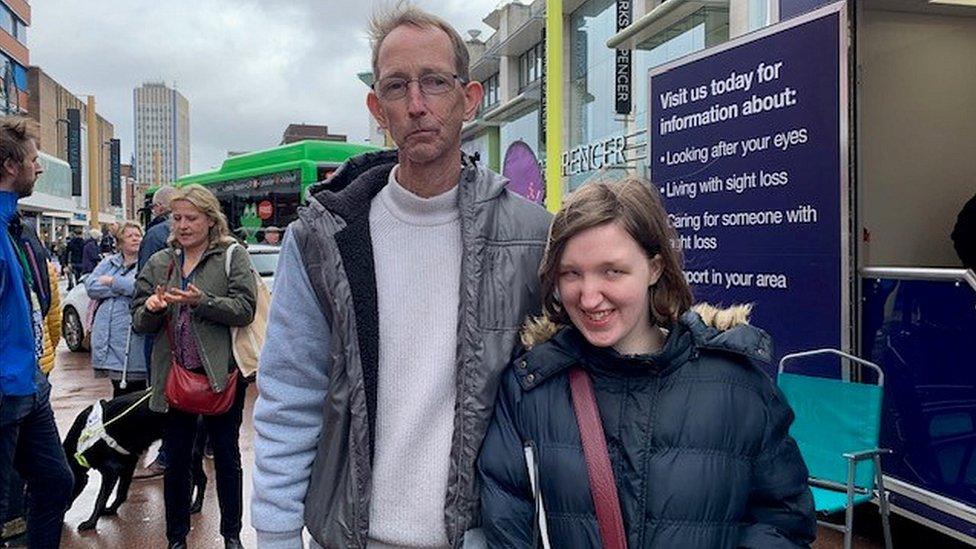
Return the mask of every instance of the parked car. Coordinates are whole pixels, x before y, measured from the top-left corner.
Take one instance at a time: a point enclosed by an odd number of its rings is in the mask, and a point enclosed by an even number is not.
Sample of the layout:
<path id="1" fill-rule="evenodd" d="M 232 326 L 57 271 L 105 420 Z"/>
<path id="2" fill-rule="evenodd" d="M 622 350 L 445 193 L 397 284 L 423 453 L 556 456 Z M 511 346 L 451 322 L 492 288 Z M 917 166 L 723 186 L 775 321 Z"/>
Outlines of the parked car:
<path id="1" fill-rule="evenodd" d="M 90 350 L 90 318 L 87 318 L 90 300 L 85 289 L 84 278 L 82 278 L 62 301 L 62 335 L 69 349 L 74 352 L 80 352 Z M 250 244 L 247 249 L 251 259 L 253 267 L 265 282 L 269 290 L 273 289 L 274 276 L 280 248 L 276 246 L 263 244 Z"/>

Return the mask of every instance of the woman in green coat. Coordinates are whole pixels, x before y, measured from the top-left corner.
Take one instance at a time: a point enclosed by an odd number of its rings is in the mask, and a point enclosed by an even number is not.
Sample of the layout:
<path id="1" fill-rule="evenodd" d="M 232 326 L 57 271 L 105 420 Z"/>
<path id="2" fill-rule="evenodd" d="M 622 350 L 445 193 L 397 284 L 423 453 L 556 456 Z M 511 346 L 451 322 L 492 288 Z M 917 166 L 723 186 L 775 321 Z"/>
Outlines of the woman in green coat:
<path id="1" fill-rule="evenodd" d="M 158 334 L 152 353 L 152 394 L 149 406 L 155 411 L 168 413 L 165 441 L 169 458 L 163 483 L 169 548 L 184 548 L 190 527 L 190 466 L 197 416 L 171 407 L 164 390 L 171 368 L 183 368 L 205 374 L 213 392 L 236 391 L 233 405 L 223 414 L 203 416 L 203 424 L 213 446 L 218 496 L 221 512 L 220 530 L 227 548 L 240 547 L 242 504 L 242 473 L 238 440 L 246 387 L 241 376 L 230 376 L 237 368 L 232 355 L 230 327 L 248 325 L 253 321 L 256 299 L 256 286 L 247 252 L 241 247 L 234 247 L 228 269 L 227 252 L 234 240 L 230 237 L 226 219 L 215 196 L 202 185 L 189 185 L 176 191 L 171 201 L 172 229 L 168 247 L 152 256 L 138 276 L 133 304 L 133 331 Z M 237 378 L 237 386 L 228 386 L 229 380 Z"/>

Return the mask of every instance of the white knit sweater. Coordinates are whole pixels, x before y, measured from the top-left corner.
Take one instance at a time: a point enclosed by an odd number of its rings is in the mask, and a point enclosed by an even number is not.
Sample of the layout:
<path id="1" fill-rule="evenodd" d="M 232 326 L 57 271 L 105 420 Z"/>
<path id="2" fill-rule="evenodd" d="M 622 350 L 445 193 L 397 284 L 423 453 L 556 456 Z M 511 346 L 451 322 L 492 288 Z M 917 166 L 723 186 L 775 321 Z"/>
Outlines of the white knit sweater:
<path id="1" fill-rule="evenodd" d="M 456 188 L 426 200 L 398 185 L 394 168 L 389 183 L 373 199 L 370 210 L 370 232 L 374 253 L 379 319 L 379 357 L 376 426 L 369 527 L 370 549 L 401 547 L 439 548 L 449 546 L 443 521 L 456 395 L 455 367 L 462 246 Z"/>

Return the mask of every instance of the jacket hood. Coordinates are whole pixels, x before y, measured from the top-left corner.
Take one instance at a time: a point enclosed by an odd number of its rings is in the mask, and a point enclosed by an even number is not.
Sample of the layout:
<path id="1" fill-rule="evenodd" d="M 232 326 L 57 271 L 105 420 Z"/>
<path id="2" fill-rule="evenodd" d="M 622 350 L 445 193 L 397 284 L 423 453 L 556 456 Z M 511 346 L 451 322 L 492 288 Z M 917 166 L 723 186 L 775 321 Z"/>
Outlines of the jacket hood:
<path id="1" fill-rule="evenodd" d="M 384 150 L 366 153 L 350 158 L 339 167 L 328 180 L 313 185 L 310 189 L 310 197 L 326 208 L 348 221 L 368 211 L 370 201 L 388 181 L 390 172 L 398 162 L 398 150 Z M 495 198 L 504 191 L 508 180 L 478 164 L 466 154 L 462 152 L 462 170 L 459 183 L 459 201 L 463 204 L 473 204 L 490 200 Z"/>
<path id="2" fill-rule="evenodd" d="M 737 356 L 757 366 L 769 365 L 772 354 L 771 337 L 764 331 L 748 324 L 748 315 L 751 309 L 751 305 L 742 305 L 721 309 L 702 303 L 682 315 L 672 328 L 665 346 L 670 344 L 676 332 L 691 334 L 693 355 L 711 353 Z M 574 326 L 559 326 L 545 319 L 536 319 L 527 324 L 522 333 L 523 344 L 530 349 L 515 361 L 516 376 L 524 390 L 529 390 L 544 380 L 581 361 L 590 345 Z"/>

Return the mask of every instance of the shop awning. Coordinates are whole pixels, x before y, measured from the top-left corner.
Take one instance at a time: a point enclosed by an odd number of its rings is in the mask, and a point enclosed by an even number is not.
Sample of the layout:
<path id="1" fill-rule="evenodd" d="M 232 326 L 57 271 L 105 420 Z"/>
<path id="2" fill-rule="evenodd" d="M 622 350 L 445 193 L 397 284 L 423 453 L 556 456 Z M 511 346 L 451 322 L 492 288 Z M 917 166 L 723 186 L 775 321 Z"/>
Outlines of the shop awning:
<path id="1" fill-rule="evenodd" d="M 666 40 L 669 36 L 654 40 L 657 36 L 681 23 L 699 12 L 716 11 L 728 12 L 730 0 L 667 0 L 610 38 L 607 42 L 607 46 L 612 49 L 648 49 Z"/>

